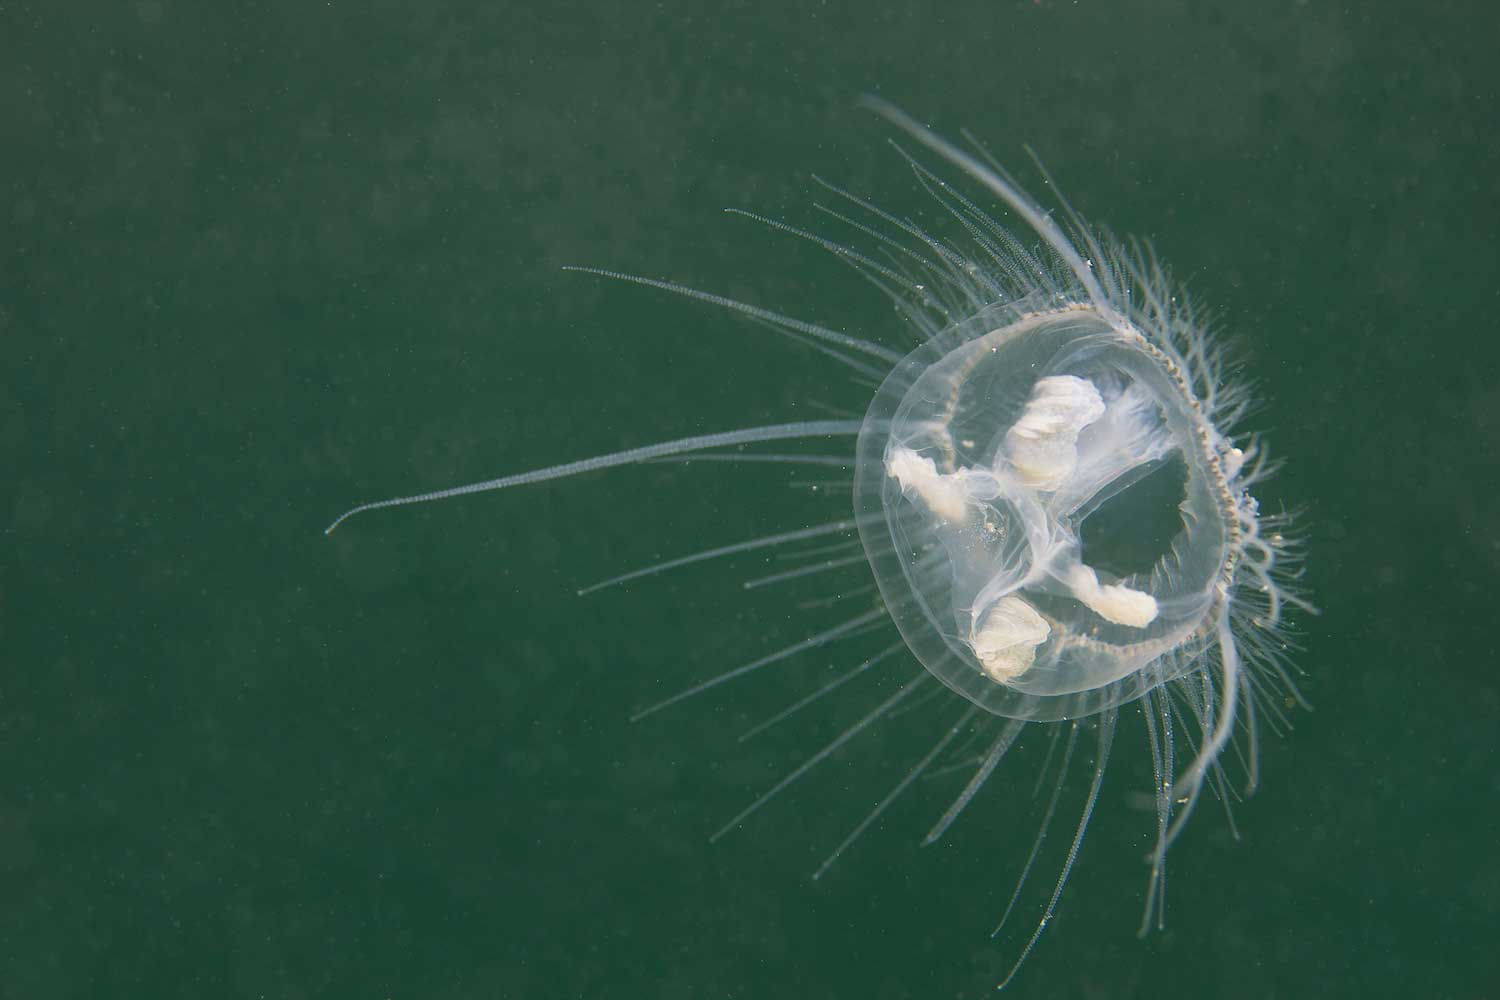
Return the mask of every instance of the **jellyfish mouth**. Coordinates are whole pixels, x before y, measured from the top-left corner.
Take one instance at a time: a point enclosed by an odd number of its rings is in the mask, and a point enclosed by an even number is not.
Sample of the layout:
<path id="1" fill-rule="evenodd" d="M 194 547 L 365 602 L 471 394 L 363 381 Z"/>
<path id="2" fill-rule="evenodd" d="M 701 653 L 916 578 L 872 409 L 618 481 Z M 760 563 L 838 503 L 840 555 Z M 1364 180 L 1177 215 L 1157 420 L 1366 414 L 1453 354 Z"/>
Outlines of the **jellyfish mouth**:
<path id="1" fill-rule="evenodd" d="M 936 462 L 907 447 L 892 445 L 886 452 L 885 472 L 911 501 L 926 509 L 932 534 L 944 549 L 955 576 L 954 611 L 959 619 L 959 634 L 982 671 L 998 683 L 1013 683 L 1030 671 L 1055 628 L 1043 609 L 1062 600 L 1083 608 L 1100 622 L 1129 629 L 1144 629 L 1157 619 L 1158 607 L 1152 593 L 1123 584 L 1125 559 L 1095 564 L 1083 549 L 1076 526 L 1122 505 L 1129 518 L 1144 484 L 1159 486 L 1153 472 L 1170 464 L 1154 456 L 1122 463 L 1110 440 L 1079 441 L 1089 428 L 1110 416 L 1103 434 L 1117 435 L 1119 425 L 1141 417 L 1146 409 L 1128 387 L 1110 387 L 1109 401 L 1094 382 L 1073 374 L 1039 378 L 988 465 L 940 471 Z"/>

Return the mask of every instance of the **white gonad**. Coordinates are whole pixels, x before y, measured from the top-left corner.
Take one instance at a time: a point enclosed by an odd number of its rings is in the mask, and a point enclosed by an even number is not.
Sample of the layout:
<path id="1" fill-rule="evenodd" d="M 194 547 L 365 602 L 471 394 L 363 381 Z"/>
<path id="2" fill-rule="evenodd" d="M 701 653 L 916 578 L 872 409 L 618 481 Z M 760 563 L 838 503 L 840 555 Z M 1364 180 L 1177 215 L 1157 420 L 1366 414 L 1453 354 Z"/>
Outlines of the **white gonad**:
<path id="1" fill-rule="evenodd" d="M 1094 736 L 1093 767 L 1051 892 L 1036 899 L 1036 925 L 1015 943 L 1008 983 L 1030 954 L 1054 913 L 1098 799 L 1122 705 L 1134 706 L 1155 773 L 1155 829 L 1141 933 L 1163 921 L 1166 855 L 1207 784 L 1228 807 L 1232 791 L 1220 757 L 1237 735 L 1247 790 L 1258 782 L 1258 726 L 1285 724 L 1284 709 L 1301 700 L 1289 673 L 1288 604 L 1311 611 L 1294 586 L 1300 554 L 1284 514 L 1264 515 L 1251 491 L 1273 470 L 1262 443 L 1240 427 L 1252 400 L 1231 377 L 1223 352 L 1151 251 L 1092 229 L 1060 198 L 1063 225 L 1034 201 L 977 145 L 956 147 L 881 100 L 865 102 L 962 176 L 951 182 L 903 151 L 914 178 L 946 219 L 927 228 L 826 183 L 837 204 L 818 209 L 848 235 L 843 243 L 786 222 L 735 212 L 830 251 L 893 300 L 901 317 L 893 336 L 859 336 L 662 280 L 590 268 L 571 269 L 660 289 L 725 308 L 787 335 L 877 390 L 863 401 L 865 419 L 780 423 L 702 434 L 463 486 L 359 505 L 327 529 L 362 511 L 507 488 L 646 461 L 746 462 L 853 469 L 839 518 L 755 538 L 729 540 L 597 583 L 588 592 L 707 562 L 774 551 L 798 563 L 785 571 L 743 582 L 747 588 L 818 581 L 836 596 L 819 606 L 878 593 L 876 607 L 809 630 L 807 637 L 701 680 L 636 713 L 638 719 L 821 647 L 846 649 L 848 667 L 745 735 L 753 735 L 869 675 L 893 691 L 724 825 L 716 840 L 878 722 L 914 718 L 933 677 L 962 698 L 934 702 L 953 717 L 933 726 L 936 740 L 813 873 L 820 877 L 920 776 L 967 770 L 969 779 L 923 841 L 941 838 L 1011 751 L 1037 754 L 1024 785 L 1052 788 L 1001 924 L 1016 906 L 1064 791 L 1081 733 Z M 1003 227 L 978 199 L 996 200 L 1041 241 L 1034 246 Z M 828 442 L 852 438 L 855 448 L 830 455 Z M 902 641 L 878 638 L 894 622 Z M 785 442 L 782 452 L 757 450 L 765 442 Z"/>

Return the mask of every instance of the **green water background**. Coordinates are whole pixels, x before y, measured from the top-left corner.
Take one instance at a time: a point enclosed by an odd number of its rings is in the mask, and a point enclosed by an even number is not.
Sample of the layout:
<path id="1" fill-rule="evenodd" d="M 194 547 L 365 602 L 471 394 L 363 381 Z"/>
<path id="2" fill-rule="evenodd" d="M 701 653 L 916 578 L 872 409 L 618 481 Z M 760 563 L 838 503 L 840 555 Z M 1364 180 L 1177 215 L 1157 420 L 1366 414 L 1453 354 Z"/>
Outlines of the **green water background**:
<path id="1" fill-rule="evenodd" d="M 856 331 L 896 332 L 891 307 L 837 261 L 719 210 L 741 206 L 819 226 L 817 174 L 906 212 L 921 208 L 883 122 L 852 106 L 861 92 L 882 93 L 949 135 L 969 127 L 1035 185 L 1022 146 L 1031 143 L 1085 215 L 1153 242 L 1240 343 L 1265 405 L 1253 418 L 1288 462 L 1265 502 L 1306 509 L 1307 581 L 1325 612 L 1301 633 L 1309 712 L 1262 748 L 1264 787 L 1235 811 L 1240 841 L 1211 802 L 1174 852 L 1166 932 L 1136 940 L 1151 822 L 1135 800 L 1150 770 L 1129 717 L 1095 823 L 1058 915 L 1012 991 L 1017 997 L 1487 997 L 1500 984 L 1496 657 L 1497 217 L 1496 12 L 1492 4 L 967 3 L 920 5 L 685 3 L 133 3 L 0 4 L 0 529 L 0 998 L 984 997 L 1016 954 L 1016 937 L 988 941 L 1032 834 L 1034 753 L 1000 776 L 942 847 L 915 846 L 963 778 L 925 783 L 818 883 L 807 875 L 952 718 L 935 704 L 881 728 L 722 842 L 707 835 L 887 689 L 877 685 L 745 745 L 735 734 L 793 699 L 836 660 L 830 653 L 633 725 L 638 706 L 840 619 L 790 607 L 820 590 L 741 592 L 765 562 L 698 571 L 579 601 L 573 588 L 638 564 L 826 517 L 835 508 L 764 467 L 650 467 L 357 520 L 330 539 L 320 529 L 351 502 L 496 475 L 663 438 L 861 408 L 863 391 L 818 357 L 724 313 L 559 270 L 574 262 L 662 275 Z"/>

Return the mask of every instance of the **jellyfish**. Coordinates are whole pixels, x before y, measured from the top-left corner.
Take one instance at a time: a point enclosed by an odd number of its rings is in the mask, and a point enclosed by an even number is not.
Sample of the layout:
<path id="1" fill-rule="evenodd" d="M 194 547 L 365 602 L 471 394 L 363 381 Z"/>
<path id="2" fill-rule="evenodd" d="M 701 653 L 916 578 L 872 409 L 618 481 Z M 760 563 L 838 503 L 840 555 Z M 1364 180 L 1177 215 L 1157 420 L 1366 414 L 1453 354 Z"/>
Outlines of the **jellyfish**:
<path id="1" fill-rule="evenodd" d="M 875 607 L 691 685 L 637 713 L 639 719 L 795 656 L 894 625 L 899 640 L 858 661 L 760 727 L 781 721 L 868 671 L 919 665 L 896 690 L 723 825 L 721 837 L 874 724 L 928 690 L 948 691 L 964 706 L 958 717 L 813 874 L 819 878 L 900 795 L 965 737 L 980 750 L 959 760 L 969 779 L 922 841 L 938 841 L 990 779 L 1025 730 L 1051 732 L 1048 760 L 1060 755 L 1053 790 L 1005 916 L 1014 907 L 1051 821 L 1081 733 L 1089 730 L 1098 741 L 1086 796 L 1056 880 L 1001 987 L 1022 969 L 1056 910 L 1098 801 L 1122 706 L 1137 705 L 1153 770 L 1154 844 L 1150 851 L 1141 933 L 1164 924 L 1166 857 L 1207 787 L 1227 799 L 1226 747 L 1238 746 L 1247 790 L 1258 784 L 1259 727 L 1285 723 L 1283 709 L 1302 700 L 1293 677 L 1290 609 L 1314 610 L 1298 588 L 1302 550 L 1287 512 L 1263 512 L 1253 492 L 1276 468 L 1259 436 L 1241 430 L 1253 399 L 1233 375 L 1225 349 L 1149 247 L 1090 226 L 1058 195 L 1062 223 L 1025 192 L 977 142 L 956 146 L 882 100 L 864 102 L 961 178 L 957 183 L 898 146 L 915 181 L 949 218 L 952 233 L 926 229 L 851 192 L 825 184 L 841 205 L 824 211 L 852 235 L 843 242 L 780 220 L 741 212 L 796 239 L 811 241 L 848 264 L 897 305 L 904 348 L 667 281 L 584 266 L 569 269 L 659 289 L 735 311 L 807 344 L 831 365 L 877 386 L 862 418 L 788 422 L 695 435 L 451 488 L 361 504 L 339 516 L 327 531 L 366 511 L 511 488 L 647 461 L 690 459 L 852 467 L 852 507 L 829 521 L 708 548 L 608 579 L 579 594 L 755 550 L 786 550 L 806 557 L 802 566 L 755 583 L 854 569 L 868 574 Z M 770 442 L 853 442 L 837 454 L 756 450 Z M 994 199 L 1029 229 L 1035 244 L 1007 229 L 978 199 Z"/>

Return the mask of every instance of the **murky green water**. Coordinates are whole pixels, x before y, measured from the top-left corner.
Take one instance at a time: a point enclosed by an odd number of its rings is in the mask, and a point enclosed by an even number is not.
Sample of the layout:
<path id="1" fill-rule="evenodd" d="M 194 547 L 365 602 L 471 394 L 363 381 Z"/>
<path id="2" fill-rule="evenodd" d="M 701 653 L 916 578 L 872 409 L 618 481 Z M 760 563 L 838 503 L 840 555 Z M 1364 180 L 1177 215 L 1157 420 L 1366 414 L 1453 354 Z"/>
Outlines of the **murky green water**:
<path id="1" fill-rule="evenodd" d="M 905 213 L 920 207 L 884 124 L 852 104 L 875 89 L 951 134 L 967 126 L 1024 173 L 1029 142 L 1087 217 L 1150 239 L 1238 341 L 1267 402 L 1255 419 L 1288 463 L 1263 501 L 1304 509 L 1320 618 L 1304 623 L 1305 692 L 1316 708 L 1262 748 L 1264 788 L 1234 809 L 1241 841 L 1209 802 L 1174 853 L 1166 933 L 1135 940 L 1152 819 L 1137 803 L 1150 763 L 1129 719 L 1084 853 L 1054 923 L 1012 991 L 1022 997 L 1488 996 L 1497 981 L 1496 688 L 1491 596 L 1500 554 L 1492 491 L 1500 417 L 1490 316 L 1496 267 L 1495 13 L 1453 9 L 976 3 L 943 10 L 723 5 L 267 4 L 233 13 L 148 0 L 124 5 L 0 10 L 0 301 L 4 559 L 0 571 L 0 997 L 952 997 L 985 995 L 1016 953 L 1017 939 L 989 940 L 1030 839 L 1033 771 L 1003 772 L 942 847 L 915 844 L 964 779 L 951 775 L 916 788 L 819 883 L 806 876 L 948 723 L 936 702 L 878 730 L 721 842 L 707 836 L 887 689 L 872 688 L 741 745 L 735 734 L 796 698 L 834 659 L 825 654 L 632 725 L 633 709 L 839 619 L 839 609 L 793 610 L 819 590 L 742 592 L 738 579 L 776 570 L 754 561 L 577 599 L 575 588 L 643 563 L 829 516 L 837 504 L 762 466 L 652 466 L 438 506 L 373 514 L 324 539 L 325 522 L 355 501 L 486 477 L 674 436 L 863 408 L 863 390 L 804 350 L 709 308 L 559 270 L 572 262 L 669 277 L 856 331 L 895 329 L 889 305 L 837 261 L 719 210 L 740 206 L 817 225 L 818 174 Z"/>

